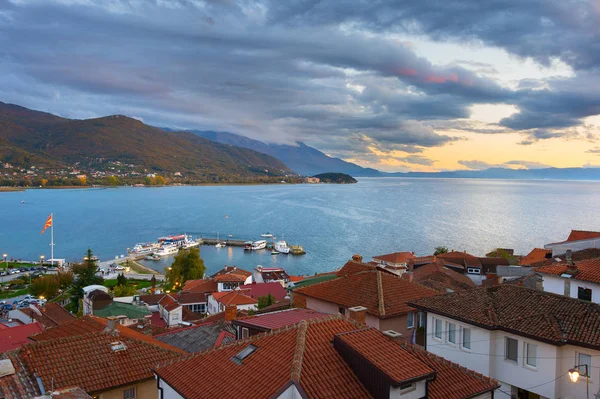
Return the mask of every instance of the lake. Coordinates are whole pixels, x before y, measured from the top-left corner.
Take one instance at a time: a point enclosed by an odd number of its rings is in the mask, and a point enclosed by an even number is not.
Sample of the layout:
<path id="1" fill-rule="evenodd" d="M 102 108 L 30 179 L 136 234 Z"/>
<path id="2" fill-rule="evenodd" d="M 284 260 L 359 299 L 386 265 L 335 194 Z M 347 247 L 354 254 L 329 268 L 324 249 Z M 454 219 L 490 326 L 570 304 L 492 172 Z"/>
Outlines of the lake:
<path id="1" fill-rule="evenodd" d="M 39 235 L 47 216 L 52 212 L 55 218 L 55 257 L 71 261 L 81 259 L 89 246 L 102 261 L 124 253 L 137 242 L 152 241 L 163 235 L 186 233 L 195 236 L 215 236 L 258 240 L 261 233 L 270 232 L 287 240 L 289 244 L 301 244 L 307 252 L 305 256 L 272 255 L 267 251 L 248 253 L 237 247 L 218 248 L 203 245 L 200 252 L 209 272 L 214 272 L 226 264 L 251 269 L 257 265 L 285 267 L 290 274 L 311 274 L 337 268 L 357 252 L 365 257 L 397 251 L 413 251 L 419 255 L 431 254 L 436 246 L 444 245 L 451 249 L 482 255 L 496 247 L 513 248 L 520 254 L 525 254 L 534 247 L 566 239 L 571 229 L 600 230 L 600 214 L 596 211 L 600 198 L 600 182 L 525 181 L 450 179 L 363 178 L 353 185 L 295 185 L 227 186 L 32 190 L 0 193 L 0 254 L 7 253 L 9 257 L 31 260 L 50 256 L 50 231 Z M 146 263 L 161 271 L 167 262 Z"/>

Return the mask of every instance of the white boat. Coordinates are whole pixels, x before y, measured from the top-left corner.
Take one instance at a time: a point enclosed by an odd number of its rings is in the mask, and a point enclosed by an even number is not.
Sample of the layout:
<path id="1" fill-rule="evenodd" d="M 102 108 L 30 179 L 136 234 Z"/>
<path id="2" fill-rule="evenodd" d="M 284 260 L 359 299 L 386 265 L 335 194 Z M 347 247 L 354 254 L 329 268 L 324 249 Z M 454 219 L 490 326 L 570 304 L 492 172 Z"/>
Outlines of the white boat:
<path id="1" fill-rule="evenodd" d="M 137 243 L 130 251 L 129 249 L 129 253 L 138 255 L 149 254 L 153 253 L 156 250 L 161 246 L 157 243 Z"/>
<path id="2" fill-rule="evenodd" d="M 275 243 L 275 250 L 280 253 L 287 254 L 290 252 L 290 249 L 286 241 L 285 240 L 281 240 Z"/>
<path id="3" fill-rule="evenodd" d="M 150 254 L 152 255 L 148 255 L 143 258 L 146 260 L 150 260 L 155 261 L 160 260 L 160 257 L 158 255 Z"/>
<path id="4" fill-rule="evenodd" d="M 260 240 L 252 243 L 252 250 L 256 250 L 265 249 L 267 245 L 267 244 L 266 240 Z"/>
<path id="5" fill-rule="evenodd" d="M 260 237 L 269 238 L 273 237 L 273 234 L 272 234 L 268 232 L 260 235 L 262 236 Z"/>
<path id="6" fill-rule="evenodd" d="M 216 246 L 215 244 L 216 248 L 221 248 L 226 247 L 226 242 L 222 241 L 224 242 L 217 242 Z"/>
<path id="7" fill-rule="evenodd" d="M 154 254 L 160 257 L 163 257 L 173 255 L 178 253 L 179 249 L 180 248 L 176 245 L 172 244 L 162 246 L 158 251 L 157 250 Z"/>
<path id="8" fill-rule="evenodd" d="M 252 250 L 253 242 L 251 241 L 246 241 L 244 244 L 244 250 Z"/>
<path id="9" fill-rule="evenodd" d="M 186 236 L 185 240 L 182 242 L 181 247 L 185 249 L 189 249 L 194 247 L 199 246 L 199 242 L 195 240 L 193 240 L 191 236 Z"/>

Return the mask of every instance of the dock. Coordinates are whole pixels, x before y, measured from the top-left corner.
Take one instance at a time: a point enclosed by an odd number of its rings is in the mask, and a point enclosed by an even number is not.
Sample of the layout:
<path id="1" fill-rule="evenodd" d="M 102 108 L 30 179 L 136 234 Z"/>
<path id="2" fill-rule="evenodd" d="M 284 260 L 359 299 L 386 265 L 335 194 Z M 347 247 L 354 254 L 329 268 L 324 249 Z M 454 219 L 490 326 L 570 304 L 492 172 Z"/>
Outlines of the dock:
<path id="1" fill-rule="evenodd" d="M 212 238 L 203 237 L 197 241 L 202 245 L 215 245 L 219 242 L 223 242 L 227 243 L 227 246 L 232 246 L 243 247 L 246 241 L 252 241 L 250 240 L 244 240 Z"/>

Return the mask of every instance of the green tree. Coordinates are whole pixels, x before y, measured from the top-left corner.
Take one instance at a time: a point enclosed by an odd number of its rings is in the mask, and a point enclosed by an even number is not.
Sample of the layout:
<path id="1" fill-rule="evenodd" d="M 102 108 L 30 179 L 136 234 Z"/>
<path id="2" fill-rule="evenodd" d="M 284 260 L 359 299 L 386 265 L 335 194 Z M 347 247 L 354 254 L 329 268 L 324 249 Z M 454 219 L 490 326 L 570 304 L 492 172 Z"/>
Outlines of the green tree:
<path id="1" fill-rule="evenodd" d="M 79 304 L 83 297 L 83 288 L 87 286 L 96 284 L 101 285 L 104 281 L 102 277 L 96 275 L 97 270 L 96 259 L 93 255 L 91 249 L 88 249 L 87 254 L 82 263 L 73 265 L 72 269 L 74 274 L 73 293 L 71 300 L 73 309 L 76 310 L 79 308 Z"/>
<path id="2" fill-rule="evenodd" d="M 113 288 L 113 293 L 114 297 L 122 297 L 135 295 L 137 292 L 135 287 L 127 285 L 118 285 Z"/>
<path id="3" fill-rule="evenodd" d="M 48 299 L 52 298 L 56 296 L 60 287 L 60 283 L 58 277 L 55 275 L 44 275 L 33 280 L 29 287 L 29 292 L 33 295 L 37 297 L 43 296 Z"/>
<path id="4" fill-rule="evenodd" d="M 112 186 L 116 186 L 119 184 L 119 180 L 117 176 L 112 175 L 107 177 L 106 176 L 105 182 L 106 180 L 106 185 Z"/>
<path id="5" fill-rule="evenodd" d="M 444 246 L 440 246 L 436 247 L 433 255 L 436 256 L 442 254 L 448 253 L 448 248 Z"/>
<path id="6" fill-rule="evenodd" d="M 205 272 L 205 266 L 200 254 L 199 248 L 191 248 L 189 249 L 183 249 L 178 252 L 171 267 L 165 269 L 166 275 L 166 279 L 171 286 L 175 289 L 182 287 L 186 280 L 199 279 L 203 277 Z"/>
<path id="7" fill-rule="evenodd" d="M 128 282 L 127 283 L 127 278 L 125 277 L 123 273 L 119 273 L 117 277 L 117 286 L 127 286 Z"/>
<path id="8" fill-rule="evenodd" d="M 275 302 L 275 298 L 269 293 L 268 295 L 260 297 L 257 298 L 258 305 L 257 305 L 259 310 L 271 305 Z"/>
<path id="9" fill-rule="evenodd" d="M 62 271 L 64 272 L 59 272 L 57 275 L 59 282 L 60 289 L 66 289 L 73 285 L 74 280 L 74 276 L 72 271 Z"/>

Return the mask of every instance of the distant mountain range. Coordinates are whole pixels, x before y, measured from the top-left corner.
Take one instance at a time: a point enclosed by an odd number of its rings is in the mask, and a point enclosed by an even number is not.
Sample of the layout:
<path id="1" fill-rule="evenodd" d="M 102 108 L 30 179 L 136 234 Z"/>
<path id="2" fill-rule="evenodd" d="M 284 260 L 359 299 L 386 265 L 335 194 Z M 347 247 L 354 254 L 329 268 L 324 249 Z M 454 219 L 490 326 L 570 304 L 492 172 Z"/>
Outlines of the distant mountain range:
<path id="1" fill-rule="evenodd" d="M 192 133 L 209 140 L 219 143 L 227 144 L 250 149 L 266 154 L 270 155 L 280 160 L 291 169 L 300 175 L 312 176 L 317 174 L 330 172 L 343 173 L 356 177 L 366 177 L 383 176 L 385 174 L 377 170 L 369 168 L 364 168 L 355 164 L 336 158 L 330 157 L 320 151 L 301 142 L 296 145 L 270 144 L 232 133 L 224 132 L 189 130 Z"/>
<path id="2" fill-rule="evenodd" d="M 545 180 L 543 179 L 562 180 L 600 180 L 600 168 L 554 168 L 532 169 L 520 169 L 516 170 L 505 168 L 489 168 L 489 169 L 478 171 L 473 171 L 469 170 L 463 171 L 435 172 L 417 172 L 395 173 L 385 173 L 385 176 L 402 177 L 431 178 L 471 178 L 494 179 Z"/>
<path id="3" fill-rule="evenodd" d="M 0 102 L 0 160 L 23 167 L 30 165 L 54 167 L 72 166 L 77 163 L 83 166 L 104 159 L 134 165 L 139 168 L 144 168 L 151 172 L 182 172 L 199 178 L 209 176 L 231 176 L 280 175 L 292 172 L 287 166 L 272 156 L 248 149 L 217 143 L 190 133 L 171 133 L 145 124 L 135 119 L 118 115 L 86 120 L 72 120 L 10 104 Z"/>

